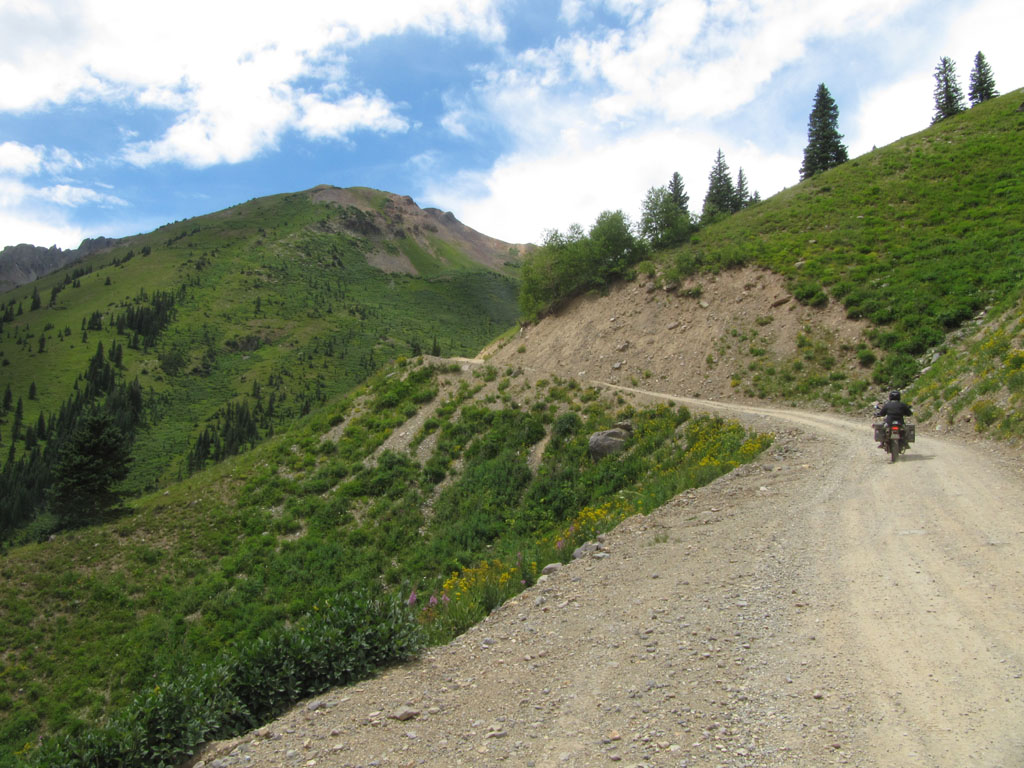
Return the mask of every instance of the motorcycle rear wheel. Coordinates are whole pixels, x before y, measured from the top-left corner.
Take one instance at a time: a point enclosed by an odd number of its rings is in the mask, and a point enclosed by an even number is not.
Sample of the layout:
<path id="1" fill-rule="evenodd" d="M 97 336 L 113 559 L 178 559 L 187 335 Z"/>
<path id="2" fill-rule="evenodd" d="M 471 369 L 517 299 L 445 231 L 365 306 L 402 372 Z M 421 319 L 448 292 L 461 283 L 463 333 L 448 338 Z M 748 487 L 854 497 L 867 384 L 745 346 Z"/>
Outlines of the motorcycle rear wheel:
<path id="1" fill-rule="evenodd" d="M 891 457 L 891 463 L 895 463 L 900 452 L 899 447 L 899 440 L 892 437 L 890 437 L 889 444 L 890 453 Z"/>

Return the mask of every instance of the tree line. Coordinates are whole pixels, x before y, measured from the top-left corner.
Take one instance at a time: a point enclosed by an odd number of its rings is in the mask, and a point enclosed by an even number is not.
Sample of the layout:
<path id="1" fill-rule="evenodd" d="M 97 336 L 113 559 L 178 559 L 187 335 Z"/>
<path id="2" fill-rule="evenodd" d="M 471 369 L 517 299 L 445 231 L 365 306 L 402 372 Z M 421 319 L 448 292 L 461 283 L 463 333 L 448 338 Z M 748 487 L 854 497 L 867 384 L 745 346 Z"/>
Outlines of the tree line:
<path id="1" fill-rule="evenodd" d="M 635 226 L 621 210 L 602 212 L 587 233 L 579 224 L 572 224 L 565 233 L 553 229 L 547 233 L 543 244 L 527 256 L 522 267 L 520 289 L 520 307 L 527 319 L 534 319 L 556 309 L 562 302 L 587 290 L 604 288 L 613 280 L 626 276 L 631 267 L 644 259 L 654 249 L 662 249 L 685 243 L 701 228 L 760 201 L 758 192 L 751 193 L 746 175 L 741 167 L 734 182 L 723 152 L 719 148 L 709 175 L 708 189 L 699 215 L 689 210 L 689 199 L 681 174 L 674 172 L 665 186 L 649 188 L 642 203 L 640 220 Z"/>

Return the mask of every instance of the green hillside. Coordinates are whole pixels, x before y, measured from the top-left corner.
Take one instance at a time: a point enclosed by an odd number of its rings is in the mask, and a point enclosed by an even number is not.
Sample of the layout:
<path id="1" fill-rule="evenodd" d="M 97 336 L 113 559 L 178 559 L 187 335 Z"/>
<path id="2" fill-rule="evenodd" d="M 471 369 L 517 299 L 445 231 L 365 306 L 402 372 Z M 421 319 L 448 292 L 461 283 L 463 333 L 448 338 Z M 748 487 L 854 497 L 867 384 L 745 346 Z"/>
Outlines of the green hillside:
<path id="1" fill-rule="evenodd" d="M 634 408 L 619 397 L 557 379 L 538 379 L 515 369 L 473 368 L 418 357 L 385 370 L 347 397 L 337 399 L 253 449 L 135 502 L 129 515 L 10 550 L 0 562 L 0 642 L 6 650 L 0 662 L 1 765 L 21 751 L 32 765 L 174 765 L 204 738 L 252 727 L 300 699 L 372 671 L 382 663 L 407 656 L 422 642 L 443 641 L 462 631 L 535 579 L 545 563 L 570 559 L 573 549 L 631 514 L 644 512 L 757 456 L 772 440 L 716 418 L 692 418 L 684 408 Z M 588 450 L 589 435 L 624 419 L 635 425 L 625 453 L 593 461 Z M 383 615 L 360 613 L 368 595 L 383 598 L 382 585 L 401 599 Z M 65 746 L 34 747 L 36 734 L 57 731 L 69 736 Z M 338 637 L 339 624 L 359 638 Z"/>
<path id="2" fill-rule="evenodd" d="M 415 216 L 410 201 L 379 191 L 326 189 L 259 200 L 121 242 L 115 249 L 2 297 L 0 389 L 12 388 L 0 431 L 5 480 L 46 458 L 73 395 L 109 405 L 118 426 L 133 433 L 128 510 L 46 537 L 59 520 L 44 517 L 19 530 L 4 506 L 14 538 L 0 560 L 0 765 L 173 765 L 205 738 L 238 732 L 329 685 L 346 682 L 461 631 L 594 534 L 754 458 L 772 438 L 674 408 L 637 408 L 615 395 L 517 369 L 463 366 L 419 353 L 472 354 L 515 321 L 516 259 L 498 247 L 482 262 L 473 236 L 447 227 L 444 215 Z M 1018 230 L 1024 214 L 1023 92 L 1017 91 L 835 168 L 699 231 L 688 245 L 654 254 L 651 271 L 667 283 L 743 264 L 757 264 L 787 276 L 796 299 L 811 306 L 841 304 L 850 318 L 869 321 L 863 345 L 839 352 L 861 365 L 860 400 L 869 384 L 906 386 L 924 419 L 963 419 L 1001 435 L 1020 437 L 1024 371 L 1024 255 Z M 794 361 L 768 364 L 752 352 L 735 385 L 760 397 L 859 405 L 849 378 L 828 375 L 838 353 L 810 326 Z M 625 453 L 595 461 L 587 453 L 588 435 L 625 419 L 635 428 Z M 57 733 L 65 740 L 38 747 L 38 736 Z"/>
<path id="3" fill-rule="evenodd" d="M 419 210 L 410 200 L 374 190 L 319 189 L 261 199 L 120 241 L 116 247 L 0 297 L 0 465 L 5 504 L 0 511 L 0 540 L 35 516 L 40 504 L 38 469 L 53 465 L 55 445 L 73 420 L 60 415 L 104 400 L 114 390 L 130 404 L 114 415 L 125 434 L 134 436 L 130 472 L 122 487 L 129 494 L 159 488 L 227 455 L 244 450 L 350 388 L 391 359 L 423 351 L 450 354 L 470 354 L 516 320 L 515 262 L 495 244 L 485 260 L 465 249 L 465 227 Z M 332 191 L 341 202 L 315 202 Z M 386 271 L 390 261 L 406 271 Z"/>
<path id="4" fill-rule="evenodd" d="M 981 358 L 957 344 L 965 329 L 986 310 L 993 318 L 1019 304 L 1024 284 L 1024 243 L 1019 232 L 1024 211 L 1024 112 L 1019 111 L 1024 94 L 1020 89 L 813 177 L 697 233 L 687 245 L 656 255 L 665 274 L 675 278 L 745 264 L 758 264 L 786 276 L 797 299 L 812 306 L 839 301 L 850 318 L 870 321 L 865 344 L 856 354 L 876 385 L 904 387 L 914 382 L 922 369 L 947 356 L 959 359 L 958 370 L 990 371 L 988 387 L 1002 391 L 1002 418 L 1021 406 L 1022 386 L 1011 373 L 1020 368 L 1019 356 L 1006 355 L 1021 348 L 1020 323 L 1007 320 L 996 352 Z M 785 366 L 759 366 L 737 373 L 749 390 L 772 398 L 793 395 L 803 374 Z M 797 399 L 811 395 L 840 405 L 849 401 L 845 382 L 824 377 Z M 937 412 L 956 392 L 934 383 L 920 392 L 929 399 L 928 412 Z M 929 381 L 952 365 L 952 361 L 936 365 Z"/>

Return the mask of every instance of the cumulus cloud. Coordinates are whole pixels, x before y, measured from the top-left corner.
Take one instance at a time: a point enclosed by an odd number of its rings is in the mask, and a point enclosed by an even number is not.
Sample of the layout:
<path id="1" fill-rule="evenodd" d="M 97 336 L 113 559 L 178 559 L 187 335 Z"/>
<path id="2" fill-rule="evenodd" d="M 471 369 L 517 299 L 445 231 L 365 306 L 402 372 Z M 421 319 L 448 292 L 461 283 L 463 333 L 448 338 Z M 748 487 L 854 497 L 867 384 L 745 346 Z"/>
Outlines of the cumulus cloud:
<path id="1" fill-rule="evenodd" d="M 37 172 L 42 166 L 45 155 L 45 147 L 31 147 L 12 141 L 0 143 L 0 173 L 8 173 L 17 176 L 26 176 Z"/>
<path id="2" fill-rule="evenodd" d="M 317 95 L 305 94 L 299 98 L 298 105 L 302 114 L 297 123 L 300 130 L 311 138 L 340 138 L 360 128 L 381 133 L 405 132 L 409 127 L 409 121 L 396 114 L 394 108 L 383 95 L 377 93 L 372 95 L 358 94 L 336 101 L 327 101 Z"/>
<path id="3" fill-rule="evenodd" d="M 657 129 L 604 140 L 596 133 L 574 135 L 571 141 L 548 146 L 542 151 L 510 154 L 485 171 L 459 173 L 453 178 L 433 181 L 426 187 L 425 196 L 440 207 L 458 212 L 460 219 L 477 229 L 510 242 L 541 242 L 546 229 L 564 229 L 575 222 L 587 228 L 603 210 L 622 210 L 634 221 L 639 221 L 641 200 L 649 187 L 667 185 L 673 170 L 682 173 L 692 212 L 699 212 L 717 149 L 722 148 L 734 179 L 741 166 L 755 190 L 766 184 L 778 189 L 795 182 L 800 161 L 791 156 L 763 151 L 751 143 L 721 144 L 719 137 L 709 132 L 682 133 L 671 129 Z"/>
<path id="4" fill-rule="evenodd" d="M 113 205 L 120 206 L 127 205 L 127 202 L 113 195 L 103 193 L 87 188 L 63 184 L 32 190 L 29 195 L 40 199 L 66 207 L 75 207 L 87 204 L 98 204 L 108 206 Z"/>
<path id="5" fill-rule="evenodd" d="M 15 3 L 0 7 L 0 110 L 23 111 L 63 104 L 71 100 L 120 102 L 169 111 L 175 116 L 165 134 L 128 143 L 123 157 L 137 165 L 177 161 L 196 167 L 247 160 L 275 146 L 284 132 L 293 128 L 315 138 L 341 138 L 357 130 L 392 132 L 408 129 L 408 120 L 377 91 L 364 91 L 345 78 L 345 51 L 379 36 L 417 30 L 432 34 L 469 34 L 489 42 L 500 42 L 505 35 L 495 0 L 384 0 L 376 3 L 340 4 L 331 0 L 298 0 L 288 3 L 256 3 L 239 10 L 238 5 L 184 0 L 173 5 L 85 0 L 81 2 Z M 309 77 L 332 98 L 310 93 Z"/>

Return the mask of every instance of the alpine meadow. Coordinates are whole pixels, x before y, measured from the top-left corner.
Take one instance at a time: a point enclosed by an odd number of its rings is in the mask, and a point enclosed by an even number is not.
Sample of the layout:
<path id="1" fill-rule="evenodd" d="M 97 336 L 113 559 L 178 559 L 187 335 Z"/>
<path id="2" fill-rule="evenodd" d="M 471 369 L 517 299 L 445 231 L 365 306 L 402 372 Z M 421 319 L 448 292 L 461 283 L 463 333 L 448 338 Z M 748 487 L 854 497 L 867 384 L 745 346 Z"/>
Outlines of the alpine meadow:
<path id="1" fill-rule="evenodd" d="M 803 181 L 763 201 L 743 190 L 737 205 L 674 221 L 672 237 L 631 226 L 621 212 L 604 213 L 587 235 L 579 226 L 536 247 L 500 242 L 395 193 L 327 187 L 263 198 L 123 240 L 0 296 L 0 643 L 0 766 L 179 766 L 207 741 L 246 732 L 310 695 L 358 680 L 458 635 L 602 532 L 759 457 L 774 437 L 677 406 L 643 404 L 597 382 L 543 371 L 519 339 L 520 323 L 567 323 L 567 307 L 632 281 L 695 307 L 712 279 L 752 267 L 779 277 L 806 318 L 792 351 L 765 341 L 772 316 L 741 324 L 716 347 L 687 349 L 694 363 L 726 369 L 732 398 L 862 413 L 883 388 L 903 387 L 923 423 L 1019 444 L 1024 431 L 1024 90 L 981 101 L 909 137 L 848 160 L 835 132 L 829 157 L 806 157 Z M 596 457 L 589 437 L 610 429 L 625 434 L 622 452 Z M 828 310 L 860 325 L 856 341 L 842 340 L 819 320 Z M 832 129 L 835 106 L 823 84 L 816 99 Z M 684 195 L 668 167 L 675 189 L 648 196 L 654 206 Z"/>

